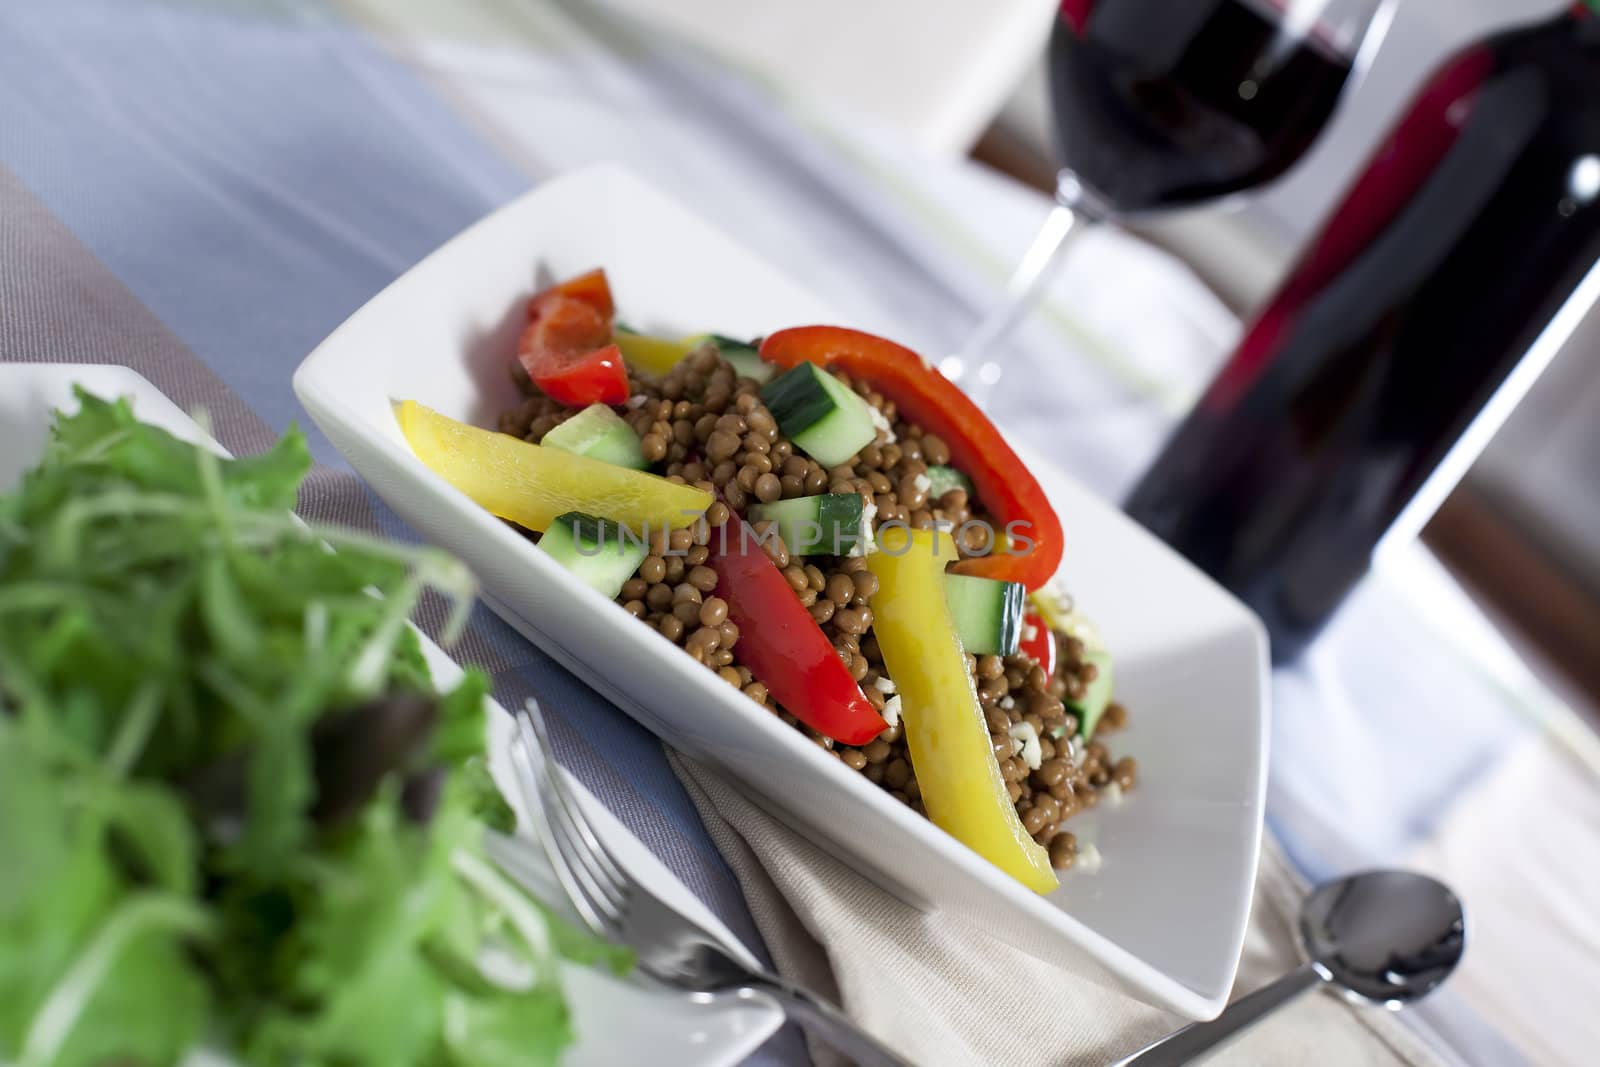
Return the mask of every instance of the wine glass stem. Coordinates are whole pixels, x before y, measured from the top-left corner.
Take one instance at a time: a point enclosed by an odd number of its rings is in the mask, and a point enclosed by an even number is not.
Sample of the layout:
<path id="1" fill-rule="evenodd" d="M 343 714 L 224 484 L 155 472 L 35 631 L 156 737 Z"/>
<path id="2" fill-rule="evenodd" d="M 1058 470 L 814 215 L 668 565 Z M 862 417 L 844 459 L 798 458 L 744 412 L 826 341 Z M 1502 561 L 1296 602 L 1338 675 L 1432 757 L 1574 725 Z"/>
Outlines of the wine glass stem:
<path id="1" fill-rule="evenodd" d="M 959 379 L 972 400 L 984 407 L 1002 373 L 996 351 L 1024 316 L 1035 307 L 1066 258 L 1066 252 L 1092 224 L 1104 220 L 1107 214 L 1096 197 L 1082 186 L 1070 172 L 1064 172 L 1058 184 L 1056 203 L 1007 285 L 1003 301 L 987 313 L 958 352 L 945 363 L 948 376 Z"/>

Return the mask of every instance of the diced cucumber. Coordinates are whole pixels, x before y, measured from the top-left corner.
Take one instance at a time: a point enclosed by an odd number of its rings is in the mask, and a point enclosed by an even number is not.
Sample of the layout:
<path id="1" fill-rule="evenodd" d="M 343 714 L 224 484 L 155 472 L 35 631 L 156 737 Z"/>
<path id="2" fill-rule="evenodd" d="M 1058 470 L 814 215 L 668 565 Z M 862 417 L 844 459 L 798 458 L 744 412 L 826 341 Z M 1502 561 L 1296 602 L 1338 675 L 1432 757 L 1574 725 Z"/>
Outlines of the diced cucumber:
<path id="1" fill-rule="evenodd" d="M 1022 584 L 949 573 L 946 577 L 946 597 L 965 651 L 973 655 L 1013 655 L 1019 650 L 1027 589 Z"/>
<path id="2" fill-rule="evenodd" d="M 640 334 L 621 324 L 617 324 L 613 331 L 613 337 L 629 367 L 658 375 L 664 374 L 702 343 L 700 339 L 669 340 Z"/>
<path id="3" fill-rule="evenodd" d="M 758 351 L 763 339 L 759 338 L 746 342 L 723 335 L 713 333 L 704 335 L 703 339 L 712 341 L 725 352 L 731 349 L 743 349 L 753 352 Z"/>
<path id="4" fill-rule="evenodd" d="M 1092 738 L 1099 721 L 1111 701 L 1113 693 L 1113 677 L 1112 660 L 1109 654 L 1103 650 L 1093 650 L 1086 653 L 1085 660 L 1095 665 L 1097 672 L 1095 679 L 1089 683 L 1081 701 L 1065 700 L 1066 708 L 1077 716 L 1079 723 L 1078 736 L 1087 741 Z"/>
<path id="5" fill-rule="evenodd" d="M 756 349 L 745 346 L 723 347 L 720 352 L 725 360 L 732 365 L 739 376 L 749 378 L 759 383 L 769 382 L 776 373 L 776 366 L 761 359 Z"/>
<path id="6" fill-rule="evenodd" d="M 648 468 L 639 439 L 631 427 L 607 405 L 597 403 L 588 407 L 548 432 L 540 442 L 545 446 L 619 466 L 639 470 Z"/>
<path id="7" fill-rule="evenodd" d="M 538 542 L 540 548 L 589 586 L 606 597 L 614 599 L 620 592 L 623 584 L 633 577 L 648 553 L 648 546 L 616 522 L 572 511 L 558 517 Z"/>
<path id="8" fill-rule="evenodd" d="M 931 500 L 938 500 L 951 490 L 958 489 L 965 491 L 971 496 L 973 492 L 973 486 L 969 478 L 959 470 L 946 466 L 930 466 L 926 473 L 930 483 L 928 494 Z"/>
<path id="9" fill-rule="evenodd" d="M 846 556 L 864 555 L 870 531 L 864 531 L 864 500 L 858 493 L 817 495 L 754 505 L 748 512 L 755 521 L 770 520 L 776 523 L 786 546 L 791 554 L 804 555 L 816 554 Z"/>
<path id="10" fill-rule="evenodd" d="M 875 438 L 877 430 L 866 402 L 831 374 L 809 363 L 802 363 L 769 382 L 762 388 L 761 396 L 785 435 L 796 445 L 825 467 L 834 467 L 845 463 Z"/>

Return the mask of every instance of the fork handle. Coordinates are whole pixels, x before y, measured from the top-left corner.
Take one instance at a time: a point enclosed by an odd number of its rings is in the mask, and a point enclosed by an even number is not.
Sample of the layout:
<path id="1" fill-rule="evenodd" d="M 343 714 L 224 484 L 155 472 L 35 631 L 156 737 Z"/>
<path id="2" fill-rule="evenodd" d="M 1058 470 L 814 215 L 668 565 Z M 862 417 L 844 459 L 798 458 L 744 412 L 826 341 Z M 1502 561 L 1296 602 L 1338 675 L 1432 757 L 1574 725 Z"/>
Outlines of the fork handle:
<path id="1" fill-rule="evenodd" d="M 850 1019 L 841 1009 L 822 998 L 777 976 L 756 972 L 750 974 L 740 991 L 744 993 L 761 993 L 777 1001 L 789 1019 L 809 1031 L 861 1067 L 915 1067 L 912 1063 L 888 1048 Z"/>

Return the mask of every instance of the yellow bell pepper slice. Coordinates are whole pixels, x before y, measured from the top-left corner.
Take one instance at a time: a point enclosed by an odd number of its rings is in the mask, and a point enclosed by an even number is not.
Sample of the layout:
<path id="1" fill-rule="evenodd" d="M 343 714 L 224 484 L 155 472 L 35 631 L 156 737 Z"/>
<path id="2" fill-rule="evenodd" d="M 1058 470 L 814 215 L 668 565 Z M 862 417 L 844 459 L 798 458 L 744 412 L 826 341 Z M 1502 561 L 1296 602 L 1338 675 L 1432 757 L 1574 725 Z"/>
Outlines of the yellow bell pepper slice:
<path id="1" fill-rule="evenodd" d="M 1018 817 L 993 754 L 990 735 L 944 593 L 945 566 L 958 557 L 954 539 L 946 532 L 890 526 L 880 532 L 880 550 L 868 556 L 868 568 L 879 580 L 879 591 L 870 599 L 876 638 L 889 676 L 895 681 L 902 704 L 902 723 L 925 808 L 934 823 L 1036 893 L 1048 893 L 1059 885 L 1047 852 L 1028 835 Z"/>
<path id="2" fill-rule="evenodd" d="M 632 368 L 659 375 L 666 372 L 700 345 L 702 339 L 670 340 L 616 330 L 612 338 L 622 352 L 625 362 Z"/>
<path id="3" fill-rule="evenodd" d="M 575 511 L 611 519 L 638 533 L 682 528 L 694 522 L 713 502 L 709 492 L 652 475 L 525 442 L 509 435 L 458 422 L 409 399 L 396 405 L 396 415 L 403 434 L 422 462 L 491 513 L 532 530 L 545 531 L 558 516 Z"/>

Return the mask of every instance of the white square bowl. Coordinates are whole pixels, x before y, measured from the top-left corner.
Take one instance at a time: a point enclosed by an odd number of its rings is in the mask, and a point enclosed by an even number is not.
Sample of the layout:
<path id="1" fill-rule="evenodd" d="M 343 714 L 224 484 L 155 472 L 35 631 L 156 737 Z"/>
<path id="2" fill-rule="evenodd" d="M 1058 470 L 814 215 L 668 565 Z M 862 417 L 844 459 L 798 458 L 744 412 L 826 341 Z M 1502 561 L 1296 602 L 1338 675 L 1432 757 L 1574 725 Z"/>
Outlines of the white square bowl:
<path id="1" fill-rule="evenodd" d="M 757 336 L 788 326 L 839 320 L 800 286 L 625 170 L 602 165 L 552 180 L 461 233 L 371 300 L 316 349 L 296 372 L 293 386 L 314 420 L 381 497 L 429 540 L 455 552 L 475 570 L 491 605 L 538 645 L 681 751 L 720 766 L 788 824 L 855 862 L 863 872 L 914 906 L 961 915 L 1011 945 L 1123 987 L 1145 1001 L 1193 1018 L 1211 1018 L 1226 1003 L 1242 946 L 1262 831 L 1267 739 L 1266 642 L 1258 621 L 1243 606 L 1155 539 L 1039 457 L 1029 455 L 1069 534 L 1064 574 L 1079 603 L 1099 624 L 1117 660 L 1118 697 L 1132 709 L 1132 725 L 1115 746 L 1139 759 L 1140 785 L 1122 805 L 1081 815 L 1072 829 L 1100 849 L 1105 861 L 1097 873 L 1068 872 L 1056 894 L 1037 897 L 743 697 L 616 605 L 575 580 L 517 532 L 479 508 L 414 458 L 395 422 L 392 401 L 414 398 L 458 419 L 487 426 L 519 399 L 507 373 L 528 295 L 554 279 L 603 265 L 626 321 L 647 329 Z"/>

